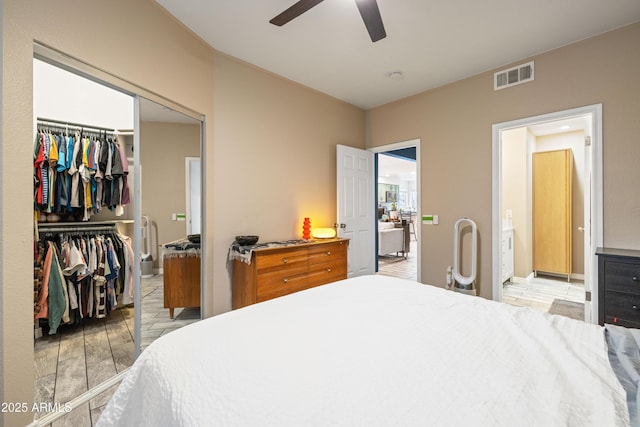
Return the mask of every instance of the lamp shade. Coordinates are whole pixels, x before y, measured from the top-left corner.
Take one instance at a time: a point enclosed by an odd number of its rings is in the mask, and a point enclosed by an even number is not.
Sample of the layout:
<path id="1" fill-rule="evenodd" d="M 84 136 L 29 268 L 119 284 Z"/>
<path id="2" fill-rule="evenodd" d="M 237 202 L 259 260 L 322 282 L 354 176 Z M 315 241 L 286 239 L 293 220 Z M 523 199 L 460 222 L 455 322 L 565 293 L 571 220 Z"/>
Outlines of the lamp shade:
<path id="1" fill-rule="evenodd" d="M 330 238 L 334 238 L 336 235 L 336 230 L 333 228 L 314 228 L 311 232 L 312 237 L 317 239 Z"/>

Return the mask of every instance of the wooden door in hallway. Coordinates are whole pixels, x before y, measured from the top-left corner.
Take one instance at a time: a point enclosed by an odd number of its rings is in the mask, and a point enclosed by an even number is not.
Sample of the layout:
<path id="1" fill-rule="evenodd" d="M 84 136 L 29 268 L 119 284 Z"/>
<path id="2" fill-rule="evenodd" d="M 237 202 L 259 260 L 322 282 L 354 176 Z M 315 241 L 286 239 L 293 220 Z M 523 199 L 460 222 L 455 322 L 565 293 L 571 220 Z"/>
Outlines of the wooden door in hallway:
<path id="1" fill-rule="evenodd" d="M 533 266 L 534 272 L 544 272 L 561 274 L 569 276 L 572 272 L 572 190 L 573 158 L 572 149 L 561 150 L 533 153 L 533 243 L 534 247 L 533 260 Z"/>

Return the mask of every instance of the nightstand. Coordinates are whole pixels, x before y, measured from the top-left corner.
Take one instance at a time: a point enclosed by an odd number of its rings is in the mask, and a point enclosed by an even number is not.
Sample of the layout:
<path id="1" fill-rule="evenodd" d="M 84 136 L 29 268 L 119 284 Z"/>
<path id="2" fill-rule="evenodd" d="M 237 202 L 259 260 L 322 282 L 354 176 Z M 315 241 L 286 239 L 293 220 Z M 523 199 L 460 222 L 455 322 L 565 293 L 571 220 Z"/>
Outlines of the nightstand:
<path id="1" fill-rule="evenodd" d="M 631 250 L 608 248 L 598 248 L 596 252 L 598 259 L 598 293 L 599 297 L 598 320 L 599 324 L 609 323 L 627 327 L 640 328 L 640 250 Z"/>

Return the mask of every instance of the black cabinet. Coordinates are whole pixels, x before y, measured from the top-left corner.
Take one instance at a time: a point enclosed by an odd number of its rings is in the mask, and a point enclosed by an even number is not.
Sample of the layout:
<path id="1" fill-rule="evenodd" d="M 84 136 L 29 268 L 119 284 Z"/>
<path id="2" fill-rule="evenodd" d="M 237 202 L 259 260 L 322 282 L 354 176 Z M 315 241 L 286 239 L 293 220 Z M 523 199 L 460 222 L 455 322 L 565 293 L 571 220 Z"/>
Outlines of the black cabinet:
<path id="1" fill-rule="evenodd" d="M 599 297 L 598 320 L 600 324 L 609 323 L 627 327 L 640 328 L 640 251 L 608 248 L 598 248 L 596 252 L 598 259 L 598 293 Z"/>

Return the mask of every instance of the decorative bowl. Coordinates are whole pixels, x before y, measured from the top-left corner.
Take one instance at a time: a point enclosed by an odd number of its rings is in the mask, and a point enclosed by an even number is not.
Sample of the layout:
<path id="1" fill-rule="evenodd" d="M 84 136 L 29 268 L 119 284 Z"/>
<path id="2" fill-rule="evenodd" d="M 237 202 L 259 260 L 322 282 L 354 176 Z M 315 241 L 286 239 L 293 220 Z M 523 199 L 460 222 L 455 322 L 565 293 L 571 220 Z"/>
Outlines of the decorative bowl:
<path id="1" fill-rule="evenodd" d="M 240 245 L 241 246 L 246 246 L 253 245 L 257 243 L 259 239 L 259 236 L 255 235 L 244 235 L 240 236 L 236 236 L 235 239 L 236 243 Z"/>

